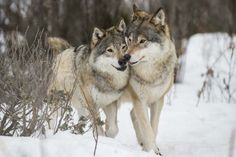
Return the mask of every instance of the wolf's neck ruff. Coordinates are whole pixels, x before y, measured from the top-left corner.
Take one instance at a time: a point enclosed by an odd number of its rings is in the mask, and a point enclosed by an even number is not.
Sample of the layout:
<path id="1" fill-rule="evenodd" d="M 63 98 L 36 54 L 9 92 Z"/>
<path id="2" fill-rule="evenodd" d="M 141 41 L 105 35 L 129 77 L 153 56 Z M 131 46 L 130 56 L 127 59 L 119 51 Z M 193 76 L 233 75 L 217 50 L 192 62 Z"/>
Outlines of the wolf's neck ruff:
<path id="1" fill-rule="evenodd" d="M 142 66 L 142 67 L 143 70 L 140 70 L 141 68 L 137 67 L 138 68 L 131 68 L 131 75 L 133 78 L 135 80 L 141 84 L 143 85 L 147 85 L 156 86 L 161 84 L 165 82 L 165 81 L 169 76 L 173 74 L 173 66 L 175 66 L 175 63 L 173 59 L 174 59 L 172 55 L 169 55 L 164 61 L 162 60 L 161 62 L 157 61 L 153 63 L 144 65 L 142 65 L 142 63 L 141 62 L 139 66 Z M 149 71 L 151 72 L 148 72 Z"/>
<path id="2" fill-rule="evenodd" d="M 100 92 L 107 93 L 109 92 L 110 93 L 112 92 L 119 93 L 123 91 L 125 89 L 126 85 L 121 87 L 118 90 L 117 87 L 113 84 L 115 84 L 114 78 L 112 77 L 115 77 L 107 73 L 102 73 L 93 69 L 93 75 L 95 79 L 95 86 Z"/>

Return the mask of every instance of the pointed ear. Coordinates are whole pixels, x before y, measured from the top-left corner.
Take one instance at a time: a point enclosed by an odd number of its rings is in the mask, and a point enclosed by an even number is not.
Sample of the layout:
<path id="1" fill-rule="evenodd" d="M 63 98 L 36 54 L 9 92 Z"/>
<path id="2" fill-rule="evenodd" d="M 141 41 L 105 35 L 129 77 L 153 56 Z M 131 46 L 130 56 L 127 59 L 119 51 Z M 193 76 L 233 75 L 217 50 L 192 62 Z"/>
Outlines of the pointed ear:
<path id="1" fill-rule="evenodd" d="M 96 46 L 100 39 L 105 36 L 105 35 L 104 31 L 99 29 L 96 27 L 95 26 L 92 36 L 91 46 L 92 48 Z"/>
<path id="2" fill-rule="evenodd" d="M 138 8 L 136 5 L 137 4 L 133 4 L 133 11 L 134 13 L 140 10 Z"/>
<path id="3" fill-rule="evenodd" d="M 126 25 L 123 18 L 122 18 L 117 28 L 118 31 L 121 32 L 125 33 L 126 29 Z"/>
<path id="4" fill-rule="evenodd" d="M 162 25 L 166 24 L 165 23 L 165 14 L 163 9 L 161 8 L 159 8 L 154 14 L 151 19 L 150 21 L 155 25 L 161 24 Z"/>
<path id="5" fill-rule="evenodd" d="M 132 22 L 136 20 L 137 20 L 136 12 L 140 11 L 139 10 L 137 6 L 135 5 L 137 4 L 133 4 L 133 13 L 131 19 Z"/>

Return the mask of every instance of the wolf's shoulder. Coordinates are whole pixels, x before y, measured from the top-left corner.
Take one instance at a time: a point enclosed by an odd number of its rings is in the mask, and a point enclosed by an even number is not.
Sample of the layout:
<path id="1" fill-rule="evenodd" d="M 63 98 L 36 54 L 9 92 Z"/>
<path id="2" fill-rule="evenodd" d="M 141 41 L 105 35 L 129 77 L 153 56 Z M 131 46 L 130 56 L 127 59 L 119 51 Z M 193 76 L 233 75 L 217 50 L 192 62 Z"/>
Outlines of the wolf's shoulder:
<path id="1" fill-rule="evenodd" d="M 86 60 L 86 58 L 88 58 L 90 54 L 90 49 L 88 45 L 82 45 L 75 47 L 73 51 L 75 54 L 77 59 L 82 60 Z"/>

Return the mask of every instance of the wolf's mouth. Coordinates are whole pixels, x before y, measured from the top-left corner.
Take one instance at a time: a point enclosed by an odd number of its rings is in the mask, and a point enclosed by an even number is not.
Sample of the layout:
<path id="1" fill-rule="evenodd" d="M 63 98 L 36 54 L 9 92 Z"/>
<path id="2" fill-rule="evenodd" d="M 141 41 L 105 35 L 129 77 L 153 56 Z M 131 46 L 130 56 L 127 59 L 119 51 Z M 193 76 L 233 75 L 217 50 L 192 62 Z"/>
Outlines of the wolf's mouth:
<path id="1" fill-rule="evenodd" d="M 119 71 L 125 71 L 127 67 L 125 64 L 125 66 L 117 67 L 113 65 L 112 66 Z"/>
<path id="2" fill-rule="evenodd" d="M 134 65 L 139 62 L 145 57 L 143 55 L 140 59 L 134 62 L 129 61 L 128 63 L 131 65 Z"/>

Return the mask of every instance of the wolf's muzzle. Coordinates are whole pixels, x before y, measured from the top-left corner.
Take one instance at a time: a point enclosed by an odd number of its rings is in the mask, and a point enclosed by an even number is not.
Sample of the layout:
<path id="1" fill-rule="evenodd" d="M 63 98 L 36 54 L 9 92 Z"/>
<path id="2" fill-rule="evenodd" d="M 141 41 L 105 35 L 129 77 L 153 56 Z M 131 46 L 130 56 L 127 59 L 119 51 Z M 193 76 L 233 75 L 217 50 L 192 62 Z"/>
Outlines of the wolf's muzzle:
<path id="1" fill-rule="evenodd" d="M 124 59 L 127 63 L 131 58 L 131 56 L 129 54 L 125 54 L 124 57 Z"/>
<path id="2" fill-rule="evenodd" d="M 127 67 L 126 65 L 119 67 L 117 67 L 113 65 L 112 66 L 119 71 L 124 71 L 128 68 Z"/>
<path id="3" fill-rule="evenodd" d="M 132 57 L 128 54 L 124 55 L 121 59 L 118 60 L 118 64 L 121 66 L 125 66 L 130 59 Z"/>
<path id="4" fill-rule="evenodd" d="M 120 59 L 118 60 L 118 64 L 121 66 L 125 66 L 127 62 L 123 57 L 122 59 Z"/>
<path id="5" fill-rule="evenodd" d="M 144 56 L 142 57 L 138 60 L 133 62 L 129 61 L 128 60 L 129 65 L 134 65 L 141 61 L 143 61 L 141 60 L 145 57 Z"/>
<path id="6" fill-rule="evenodd" d="M 122 57 L 122 58 L 118 60 L 118 64 L 121 66 L 119 68 L 114 66 L 112 67 L 114 67 L 118 70 L 121 71 L 125 71 L 127 67 L 127 63 L 130 59 L 132 57 L 128 54 L 127 54 Z"/>

